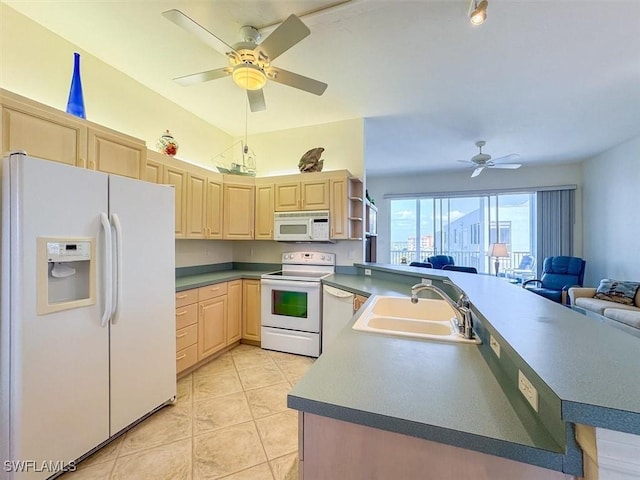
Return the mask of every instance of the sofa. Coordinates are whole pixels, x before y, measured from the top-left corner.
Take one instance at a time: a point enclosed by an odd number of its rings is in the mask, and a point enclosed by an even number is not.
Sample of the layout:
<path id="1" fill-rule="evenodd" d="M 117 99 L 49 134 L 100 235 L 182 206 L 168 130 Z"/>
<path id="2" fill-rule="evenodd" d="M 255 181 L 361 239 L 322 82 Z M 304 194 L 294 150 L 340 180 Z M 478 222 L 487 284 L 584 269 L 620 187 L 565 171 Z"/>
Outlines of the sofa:
<path id="1" fill-rule="evenodd" d="M 634 285 L 634 282 L 616 282 L 605 278 L 600 284 L 598 288 L 576 287 L 569 288 L 568 293 L 571 304 L 596 313 L 607 318 L 640 330 L 640 288 L 636 288 L 635 295 L 631 301 L 630 295 L 627 291 L 627 303 L 622 303 L 608 299 L 607 297 L 612 298 L 620 299 L 621 295 L 615 291 L 616 283 L 625 283 Z"/>

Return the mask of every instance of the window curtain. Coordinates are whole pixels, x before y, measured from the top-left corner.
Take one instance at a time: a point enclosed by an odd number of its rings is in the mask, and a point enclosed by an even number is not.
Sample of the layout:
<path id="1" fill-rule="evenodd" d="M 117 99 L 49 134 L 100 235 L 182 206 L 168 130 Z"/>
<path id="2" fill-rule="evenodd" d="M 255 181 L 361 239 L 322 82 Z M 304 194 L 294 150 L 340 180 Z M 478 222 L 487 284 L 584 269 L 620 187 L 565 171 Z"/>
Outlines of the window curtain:
<path id="1" fill-rule="evenodd" d="M 561 255 L 573 256 L 575 212 L 575 190 L 559 190 L 537 191 L 537 278 L 540 278 L 544 257 Z"/>

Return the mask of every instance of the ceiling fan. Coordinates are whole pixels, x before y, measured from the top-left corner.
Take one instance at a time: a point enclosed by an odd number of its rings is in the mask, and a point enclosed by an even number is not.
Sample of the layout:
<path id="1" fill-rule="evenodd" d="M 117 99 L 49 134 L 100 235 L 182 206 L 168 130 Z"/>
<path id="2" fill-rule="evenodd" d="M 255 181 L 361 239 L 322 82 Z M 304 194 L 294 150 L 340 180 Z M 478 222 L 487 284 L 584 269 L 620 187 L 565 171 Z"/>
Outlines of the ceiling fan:
<path id="1" fill-rule="evenodd" d="M 486 168 L 511 169 L 516 169 L 521 167 L 521 164 L 513 163 L 495 163 L 496 161 L 507 160 L 512 160 L 518 158 L 520 154 L 511 154 L 497 158 L 492 160 L 491 155 L 482 152 L 482 147 L 485 147 L 486 142 L 481 140 L 474 143 L 479 149 L 479 153 L 471 158 L 470 160 L 458 160 L 458 162 L 469 164 L 475 168 L 471 176 L 472 178 L 478 176 Z"/>
<path id="2" fill-rule="evenodd" d="M 327 88 L 327 84 L 271 65 L 272 61 L 310 34 L 309 28 L 295 15 L 291 15 L 260 43 L 261 35 L 257 28 L 250 26 L 243 26 L 240 30 L 243 40 L 231 46 L 177 9 L 173 9 L 161 13 L 165 18 L 193 34 L 203 42 L 229 58 L 230 66 L 179 77 L 173 80 L 180 84 L 186 86 L 230 76 L 238 86 L 247 90 L 249 104 L 252 112 L 265 110 L 266 106 L 262 88 L 269 80 L 321 96 Z"/>

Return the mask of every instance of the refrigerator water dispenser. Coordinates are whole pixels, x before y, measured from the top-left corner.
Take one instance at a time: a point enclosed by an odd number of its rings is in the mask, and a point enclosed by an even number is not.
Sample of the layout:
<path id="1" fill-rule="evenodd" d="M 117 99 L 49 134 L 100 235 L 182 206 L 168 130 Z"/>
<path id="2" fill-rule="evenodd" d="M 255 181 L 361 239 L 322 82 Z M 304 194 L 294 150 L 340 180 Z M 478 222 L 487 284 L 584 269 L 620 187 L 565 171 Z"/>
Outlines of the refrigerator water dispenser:
<path id="1" fill-rule="evenodd" d="M 38 280 L 37 311 L 39 315 L 95 304 L 95 243 L 93 238 L 42 238 L 38 239 Z"/>

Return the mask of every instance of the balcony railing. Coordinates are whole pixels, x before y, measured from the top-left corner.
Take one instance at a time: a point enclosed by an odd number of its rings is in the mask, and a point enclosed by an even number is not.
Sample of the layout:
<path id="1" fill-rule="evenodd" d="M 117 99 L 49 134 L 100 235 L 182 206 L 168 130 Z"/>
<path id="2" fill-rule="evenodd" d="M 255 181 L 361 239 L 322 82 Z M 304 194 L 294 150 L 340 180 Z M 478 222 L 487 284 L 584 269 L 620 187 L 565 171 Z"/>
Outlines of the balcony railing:
<path id="1" fill-rule="evenodd" d="M 488 257 L 485 252 L 455 251 L 438 252 L 438 254 L 448 255 L 453 257 L 456 265 L 475 267 L 480 272 L 489 272 L 493 273 L 494 267 L 493 268 L 494 261 L 493 257 Z M 429 256 L 436 254 L 433 249 L 420 250 L 420 259 L 416 259 L 416 251 L 405 248 L 400 250 L 390 250 L 390 263 L 395 264 L 408 264 L 414 261 L 426 262 Z M 508 258 L 500 258 L 500 271 L 503 272 L 508 269 L 516 268 L 520 265 L 522 258 L 526 255 L 531 255 L 530 251 L 513 251 Z"/>

